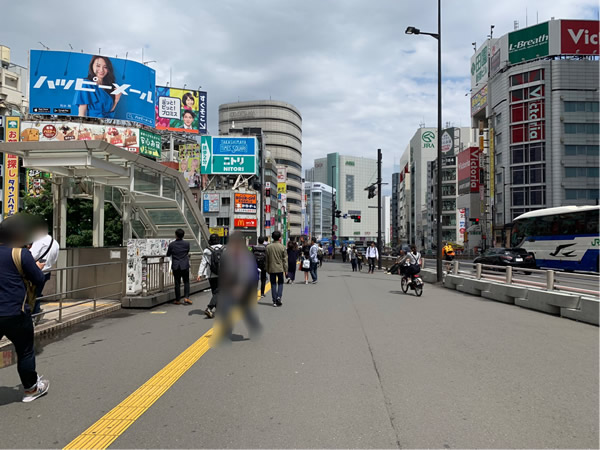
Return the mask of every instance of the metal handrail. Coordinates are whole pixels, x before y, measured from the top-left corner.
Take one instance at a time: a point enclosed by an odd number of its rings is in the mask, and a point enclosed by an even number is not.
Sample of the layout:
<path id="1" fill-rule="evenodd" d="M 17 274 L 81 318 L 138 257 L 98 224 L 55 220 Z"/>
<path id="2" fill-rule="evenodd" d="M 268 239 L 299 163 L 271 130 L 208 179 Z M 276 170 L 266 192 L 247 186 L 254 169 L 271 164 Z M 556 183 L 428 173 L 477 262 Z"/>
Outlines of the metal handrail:
<path id="1" fill-rule="evenodd" d="M 56 319 L 58 323 L 62 322 L 64 310 L 88 303 L 93 303 L 92 310 L 97 311 L 97 301 L 109 298 L 115 298 L 119 299 L 123 293 L 123 287 L 124 279 L 122 270 L 120 280 L 106 283 L 98 284 L 98 268 L 113 265 L 123 265 L 124 261 L 112 261 L 103 263 L 96 263 L 50 269 L 47 273 L 61 272 L 65 271 L 92 268 L 94 269 L 94 284 L 83 288 L 72 289 L 54 293 L 39 297 L 37 300 L 47 301 L 58 296 L 59 307 L 46 310 L 36 314 L 32 314 L 33 317 L 58 311 L 58 319 Z M 89 290 L 93 290 L 94 294 L 92 298 L 89 298 L 78 301 L 72 302 L 66 305 L 63 304 L 66 295 Z M 104 287 L 111 286 L 120 284 L 121 288 L 119 292 L 98 296 L 98 289 Z"/>

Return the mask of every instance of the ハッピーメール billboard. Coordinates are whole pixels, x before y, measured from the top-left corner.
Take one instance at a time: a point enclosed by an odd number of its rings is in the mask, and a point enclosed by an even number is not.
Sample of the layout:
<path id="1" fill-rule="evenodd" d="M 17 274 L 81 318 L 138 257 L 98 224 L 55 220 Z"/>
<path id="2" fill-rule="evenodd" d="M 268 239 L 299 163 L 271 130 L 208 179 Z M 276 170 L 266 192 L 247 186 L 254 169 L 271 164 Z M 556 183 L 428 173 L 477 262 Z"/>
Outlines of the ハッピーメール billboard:
<path id="1" fill-rule="evenodd" d="M 117 119 L 131 121 L 150 126 L 155 126 L 155 71 L 146 65 L 133 61 L 103 56 L 72 52 L 30 50 L 30 114 L 40 114 L 89 117 L 103 119 Z"/>
<path id="2" fill-rule="evenodd" d="M 207 109 L 207 96 L 206 92 L 157 86 L 156 97 L 156 128 L 165 130 L 198 134 L 205 134 L 207 127 L 206 123 Z"/>

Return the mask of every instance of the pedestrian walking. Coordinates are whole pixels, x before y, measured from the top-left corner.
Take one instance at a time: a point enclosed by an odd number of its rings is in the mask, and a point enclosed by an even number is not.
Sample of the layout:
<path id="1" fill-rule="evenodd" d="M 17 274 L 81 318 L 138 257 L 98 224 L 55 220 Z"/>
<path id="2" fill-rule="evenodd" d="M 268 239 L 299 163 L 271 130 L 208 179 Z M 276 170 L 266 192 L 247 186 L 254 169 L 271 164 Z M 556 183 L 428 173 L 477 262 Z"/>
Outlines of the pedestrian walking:
<path id="1" fill-rule="evenodd" d="M 332 244 L 329 244 L 328 249 L 328 256 L 329 260 L 332 260 L 333 252 L 334 247 L 333 246 Z"/>
<path id="2" fill-rule="evenodd" d="M 48 232 L 48 223 L 42 217 L 38 217 L 35 221 L 34 226 L 34 241 L 30 249 L 32 256 L 36 262 L 40 262 L 46 264 L 42 270 L 44 274 L 44 282 L 36 286 L 36 297 L 37 299 L 32 313 L 35 326 L 40 323 L 44 315 L 39 298 L 42 297 L 45 284 L 50 280 L 51 276 L 50 270 L 56 266 L 58 259 L 60 246 L 57 241 L 52 238 Z"/>
<path id="3" fill-rule="evenodd" d="M 364 262 L 364 257 L 361 251 L 359 250 L 357 250 L 357 263 L 358 271 L 361 272 L 362 270 L 362 266 Z"/>
<path id="4" fill-rule="evenodd" d="M 260 272 L 260 280 L 261 298 L 265 298 L 265 290 L 267 277 L 266 264 L 266 245 L 264 245 L 265 240 L 266 240 L 264 236 L 260 236 L 258 239 L 258 244 L 252 247 L 252 252 L 256 261 L 257 267 Z"/>
<path id="5" fill-rule="evenodd" d="M 40 261 L 36 263 L 29 250 L 23 248 L 26 244 L 31 243 L 33 239 L 29 236 L 28 221 L 25 217 L 18 214 L 5 219 L 0 225 L 0 340 L 5 336 L 13 343 L 17 356 L 17 370 L 24 389 L 23 402 L 30 402 L 46 394 L 49 388 L 49 380 L 36 373 L 36 366 L 34 344 L 34 332 L 31 309 L 34 298 L 28 296 L 34 293 L 32 288 L 28 288 L 26 283 L 31 283 L 35 286 L 43 284 L 45 280 L 42 270 L 46 265 Z"/>
<path id="6" fill-rule="evenodd" d="M 295 277 L 297 268 L 297 264 L 299 256 L 298 246 L 296 242 L 290 241 L 287 248 L 288 263 L 287 280 L 288 284 L 291 283 L 293 284 L 295 281 Z"/>
<path id="7" fill-rule="evenodd" d="M 343 263 L 346 263 L 347 259 L 348 252 L 348 248 L 346 244 L 344 243 L 342 246 L 341 250 Z"/>
<path id="8" fill-rule="evenodd" d="M 223 253 L 219 271 L 219 305 L 216 316 L 217 322 L 215 328 L 217 337 L 224 336 L 231 340 L 233 328 L 235 321 L 234 308 L 240 308 L 242 316 L 251 334 L 256 335 L 262 328 L 255 310 L 255 304 L 258 280 L 258 266 L 256 260 L 256 252 L 253 257 L 248 249 L 243 235 L 239 232 L 234 232 L 229 238 L 227 250 Z"/>
<path id="9" fill-rule="evenodd" d="M 266 252 L 267 256 L 266 265 L 267 271 L 270 276 L 273 306 L 279 307 L 282 306 L 282 301 L 284 278 L 284 273 L 286 270 L 288 265 L 286 248 L 281 243 L 281 234 L 278 230 L 272 233 L 272 243 L 267 246 Z"/>
<path id="10" fill-rule="evenodd" d="M 322 267 L 324 256 L 324 251 L 322 243 L 319 243 L 318 254 L 317 253 L 319 263 L 319 267 Z"/>
<path id="11" fill-rule="evenodd" d="M 183 240 L 185 233 L 183 229 L 180 228 L 175 231 L 176 240 L 169 244 L 166 256 L 171 257 L 171 267 L 174 279 L 175 301 L 174 299 L 173 304 L 180 305 L 181 292 L 180 287 L 182 280 L 184 285 L 184 298 L 183 303 L 190 305 L 192 304 L 190 297 L 189 271 L 190 269 L 189 256 L 190 246 L 189 242 Z"/>
<path id="12" fill-rule="evenodd" d="M 311 267 L 310 258 L 310 250 L 311 246 L 308 242 L 304 242 L 301 249 L 301 269 L 304 273 L 304 283 L 308 285 L 309 279 L 309 275 Z"/>
<path id="13" fill-rule="evenodd" d="M 318 250 L 319 248 L 316 242 L 316 238 L 312 238 L 312 245 L 310 249 L 309 255 L 310 259 L 310 272 L 312 279 L 312 283 L 316 285 L 318 277 L 317 271 L 319 263 L 318 256 Z"/>
<path id="14" fill-rule="evenodd" d="M 348 254 L 349 256 L 352 268 L 352 271 L 355 272 L 357 271 L 358 263 L 357 252 L 355 246 L 352 246 L 349 250 Z"/>
<path id="15" fill-rule="evenodd" d="M 367 249 L 367 253 L 366 255 L 368 259 L 369 265 L 369 273 L 373 274 L 375 269 L 375 264 L 379 259 L 378 249 L 375 246 L 375 242 L 371 242 L 371 244 Z"/>
<path id="16" fill-rule="evenodd" d="M 219 243 L 219 236 L 216 234 L 211 234 L 209 238 L 209 246 L 204 249 L 197 280 L 208 279 L 212 295 L 210 300 L 204 311 L 205 315 L 210 318 L 214 318 L 214 312 L 217 307 L 219 290 L 219 274 L 221 258 L 224 252 L 224 246 Z"/>

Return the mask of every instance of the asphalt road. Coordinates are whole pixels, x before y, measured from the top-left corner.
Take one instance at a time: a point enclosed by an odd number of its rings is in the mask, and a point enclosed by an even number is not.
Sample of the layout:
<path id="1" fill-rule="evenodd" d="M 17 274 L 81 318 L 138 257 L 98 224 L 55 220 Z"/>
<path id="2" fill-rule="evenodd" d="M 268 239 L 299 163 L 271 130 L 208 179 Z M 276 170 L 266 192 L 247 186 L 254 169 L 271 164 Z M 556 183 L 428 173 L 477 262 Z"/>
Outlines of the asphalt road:
<path id="1" fill-rule="evenodd" d="M 319 284 L 284 286 L 283 308 L 272 308 L 268 297 L 257 306 L 265 331 L 259 340 L 248 340 L 245 326 L 237 325 L 232 345 L 211 349 L 111 445 L 118 448 L 599 448 L 598 412 L 598 328 L 564 319 L 427 285 L 422 298 L 401 294 L 398 276 L 353 274 L 348 265 L 327 262 L 320 272 Z M 208 300 L 207 294 L 199 294 L 191 307 L 169 305 L 150 311 L 124 311 L 107 318 L 86 323 L 53 341 L 41 342 L 38 367 L 52 381 L 49 395 L 30 404 L 20 404 L 19 380 L 14 366 L 0 369 L 0 412 L 1 446 L 9 448 L 55 448 L 65 446 L 197 340 L 213 323 L 198 314 Z"/>

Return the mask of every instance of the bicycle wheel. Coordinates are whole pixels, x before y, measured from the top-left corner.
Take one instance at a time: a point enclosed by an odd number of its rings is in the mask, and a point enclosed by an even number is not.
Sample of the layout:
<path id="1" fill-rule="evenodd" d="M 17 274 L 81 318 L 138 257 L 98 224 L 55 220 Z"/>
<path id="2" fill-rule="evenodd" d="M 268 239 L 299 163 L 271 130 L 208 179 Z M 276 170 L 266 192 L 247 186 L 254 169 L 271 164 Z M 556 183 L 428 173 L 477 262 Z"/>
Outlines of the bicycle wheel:
<path id="1" fill-rule="evenodd" d="M 415 291 L 416 296 L 419 297 L 422 295 L 423 291 L 423 285 L 421 284 L 416 284 L 414 289 Z"/>
<path id="2" fill-rule="evenodd" d="M 403 293 L 407 293 L 409 288 L 409 284 L 407 278 L 403 277 L 401 281 L 401 288 L 403 292 Z"/>

